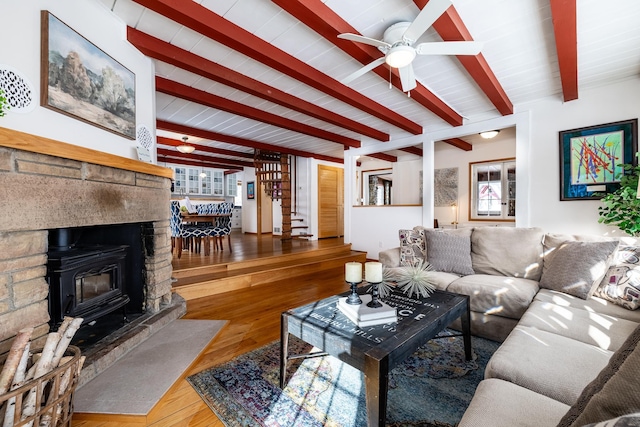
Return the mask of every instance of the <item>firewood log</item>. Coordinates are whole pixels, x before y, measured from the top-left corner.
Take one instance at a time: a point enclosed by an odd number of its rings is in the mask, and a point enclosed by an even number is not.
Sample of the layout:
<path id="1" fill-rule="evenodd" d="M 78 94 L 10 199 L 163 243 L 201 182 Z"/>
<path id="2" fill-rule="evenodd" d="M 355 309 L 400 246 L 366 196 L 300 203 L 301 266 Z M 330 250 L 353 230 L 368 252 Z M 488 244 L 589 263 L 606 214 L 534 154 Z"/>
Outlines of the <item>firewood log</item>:
<path id="1" fill-rule="evenodd" d="M 57 331 L 60 335 L 60 339 L 55 350 L 52 361 L 52 367 L 54 368 L 58 366 L 72 339 L 78 329 L 81 325 L 83 320 L 82 318 L 75 318 L 69 321 L 63 332 Z M 69 318 L 65 318 L 65 322 Z"/>
<path id="2" fill-rule="evenodd" d="M 25 383 L 26 369 L 30 353 L 30 342 L 28 342 L 25 347 L 13 380 L 10 390 L 14 390 L 20 387 Z M 3 427 L 12 427 L 14 423 L 16 399 L 16 397 L 8 399 L 5 411 Z"/>
<path id="3" fill-rule="evenodd" d="M 11 347 L 7 358 L 0 374 L 0 394 L 6 393 L 9 389 L 14 377 L 25 348 L 30 339 L 34 329 L 32 328 L 26 328 L 19 331 L 14 340 Z"/>
<path id="4" fill-rule="evenodd" d="M 49 372 L 54 368 L 51 365 L 57 344 L 60 340 L 60 336 L 57 332 L 53 332 L 48 335 L 42 352 L 42 356 L 35 366 L 36 366 L 34 377 L 36 379 Z M 28 417 L 34 415 L 36 412 L 37 388 L 32 388 L 23 403 L 22 418 L 20 419 L 24 420 Z M 32 427 L 34 423 L 30 422 L 26 424 L 28 427 Z"/>

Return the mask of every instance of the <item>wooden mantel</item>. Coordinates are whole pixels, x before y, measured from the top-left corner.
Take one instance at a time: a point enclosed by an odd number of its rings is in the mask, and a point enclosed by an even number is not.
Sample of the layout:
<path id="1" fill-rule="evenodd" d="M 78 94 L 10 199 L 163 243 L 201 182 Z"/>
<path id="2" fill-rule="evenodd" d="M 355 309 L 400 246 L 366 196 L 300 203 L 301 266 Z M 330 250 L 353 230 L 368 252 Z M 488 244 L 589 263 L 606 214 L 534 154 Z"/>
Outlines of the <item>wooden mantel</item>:
<path id="1" fill-rule="evenodd" d="M 171 169 L 144 162 L 99 151 L 88 148 L 67 143 L 6 128 L 0 127 L 0 146 L 59 157 L 84 162 L 105 166 L 173 179 L 173 172 Z"/>

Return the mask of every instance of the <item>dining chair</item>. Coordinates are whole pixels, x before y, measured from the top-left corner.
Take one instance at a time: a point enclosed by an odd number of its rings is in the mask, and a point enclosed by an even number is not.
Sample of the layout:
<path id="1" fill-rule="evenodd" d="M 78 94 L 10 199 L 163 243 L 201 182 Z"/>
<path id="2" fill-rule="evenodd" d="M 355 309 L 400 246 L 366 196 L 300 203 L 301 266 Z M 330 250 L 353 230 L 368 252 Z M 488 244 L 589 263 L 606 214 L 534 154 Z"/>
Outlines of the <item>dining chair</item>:
<path id="1" fill-rule="evenodd" d="M 231 215 L 234 205 L 233 203 L 229 202 L 220 202 L 217 207 L 217 214 L 222 216 L 216 218 L 216 226 L 214 229 L 214 234 L 215 238 L 218 242 L 216 242 L 216 248 L 219 243 L 220 250 L 223 250 L 223 246 L 224 236 L 227 236 L 228 243 L 230 252 L 232 250 L 230 237 L 231 231 Z"/>
<path id="2" fill-rule="evenodd" d="M 172 245 L 172 253 L 174 249 L 176 249 L 178 258 L 180 259 L 182 254 L 184 239 L 192 238 L 194 241 L 194 248 L 197 252 L 201 239 L 212 236 L 214 231 L 214 227 L 198 227 L 194 225 L 184 225 L 180 211 L 180 205 L 179 201 L 171 201 L 171 211 L 170 222 Z"/>

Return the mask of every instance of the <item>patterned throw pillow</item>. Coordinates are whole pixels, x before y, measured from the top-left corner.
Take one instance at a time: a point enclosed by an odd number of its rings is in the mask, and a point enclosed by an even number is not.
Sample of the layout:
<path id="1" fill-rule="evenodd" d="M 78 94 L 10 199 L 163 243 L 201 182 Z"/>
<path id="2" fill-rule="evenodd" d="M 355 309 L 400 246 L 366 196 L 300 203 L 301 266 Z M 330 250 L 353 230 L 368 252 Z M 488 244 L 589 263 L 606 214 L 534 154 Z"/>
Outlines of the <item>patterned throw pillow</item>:
<path id="1" fill-rule="evenodd" d="M 471 257 L 471 240 L 469 236 L 462 236 L 440 231 L 435 231 L 427 230 L 425 232 L 427 251 L 427 259 L 434 269 L 438 271 L 452 273 L 462 275 L 469 275 L 474 274 Z"/>
<path id="2" fill-rule="evenodd" d="M 611 419 L 597 423 L 594 423 L 583 426 L 584 427 L 629 427 L 640 426 L 640 413 L 634 413 Z"/>
<path id="3" fill-rule="evenodd" d="M 616 255 L 613 263 L 599 286 L 593 294 L 630 310 L 634 310 L 640 307 L 640 246 L 620 246 Z"/>
<path id="4" fill-rule="evenodd" d="M 615 241 L 594 242 L 566 241 L 558 247 L 551 263 L 543 273 L 539 284 L 540 288 L 545 288 L 561 292 L 587 300 L 593 293 L 605 275 L 612 260 L 612 256 L 618 245 Z"/>
<path id="5" fill-rule="evenodd" d="M 425 258 L 425 248 L 424 229 L 413 230 L 399 230 L 400 248 L 400 266 L 414 266 L 421 262 L 424 262 Z"/>

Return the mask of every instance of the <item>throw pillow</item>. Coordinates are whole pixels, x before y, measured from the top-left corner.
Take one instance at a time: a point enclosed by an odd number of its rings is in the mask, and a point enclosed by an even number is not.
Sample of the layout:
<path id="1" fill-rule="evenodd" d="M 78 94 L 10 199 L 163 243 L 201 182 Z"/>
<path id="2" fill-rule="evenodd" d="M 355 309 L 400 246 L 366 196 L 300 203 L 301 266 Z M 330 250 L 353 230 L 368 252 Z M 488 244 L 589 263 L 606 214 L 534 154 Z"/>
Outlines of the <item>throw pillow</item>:
<path id="1" fill-rule="evenodd" d="M 640 246 L 621 246 L 618 249 L 613 263 L 602 281 L 594 293 L 594 295 L 614 303 L 630 310 L 634 310 L 640 307 Z"/>
<path id="2" fill-rule="evenodd" d="M 539 287 L 562 292 L 584 299 L 589 298 L 606 273 L 611 261 L 612 256 L 618 245 L 616 241 L 594 242 L 568 241 L 560 245 L 555 251 L 555 255 L 547 270 L 543 271 Z"/>
<path id="3" fill-rule="evenodd" d="M 611 419 L 607 420 L 597 423 L 592 423 L 582 427 L 627 427 L 640 426 L 640 413 L 634 413 Z"/>
<path id="4" fill-rule="evenodd" d="M 638 366 L 640 366 L 640 325 L 632 333 L 617 351 L 611 357 L 608 364 L 588 386 L 584 389 L 579 397 L 560 421 L 557 427 L 576 427 L 591 423 L 598 423 L 606 420 L 640 411 L 640 382 L 637 378 Z"/>
<path id="5" fill-rule="evenodd" d="M 470 236 L 464 236 L 438 231 L 427 230 L 425 233 L 427 249 L 427 259 L 434 269 L 438 271 L 447 272 L 462 275 L 467 275 L 474 274 L 471 257 L 471 241 Z"/>
<path id="6" fill-rule="evenodd" d="M 425 261 L 425 247 L 424 230 L 413 230 L 399 230 L 400 248 L 400 266 L 413 266 Z"/>

